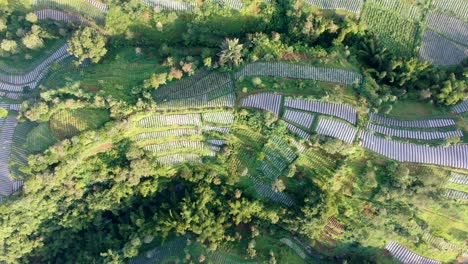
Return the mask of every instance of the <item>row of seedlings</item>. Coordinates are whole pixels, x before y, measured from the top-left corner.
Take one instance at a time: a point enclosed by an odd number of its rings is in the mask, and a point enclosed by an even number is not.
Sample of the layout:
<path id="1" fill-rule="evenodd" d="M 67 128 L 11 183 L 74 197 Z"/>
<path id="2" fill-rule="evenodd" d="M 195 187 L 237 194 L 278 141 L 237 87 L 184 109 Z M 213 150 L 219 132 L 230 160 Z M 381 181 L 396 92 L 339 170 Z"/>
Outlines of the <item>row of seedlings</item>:
<path id="1" fill-rule="evenodd" d="M 391 10 L 399 15 L 413 20 L 418 21 L 422 18 L 422 13 L 420 9 L 416 6 L 403 0 L 368 0 L 365 2 L 369 3 L 373 3 L 380 6 L 385 9 Z"/>
<path id="2" fill-rule="evenodd" d="M 454 14 L 455 16 L 460 18 L 464 20 L 468 20 L 468 5 L 466 4 L 466 0 L 453 0 L 449 1 L 445 0 L 432 0 L 432 6 L 438 9 Z"/>
<path id="3" fill-rule="evenodd" d="M 175 11 L 192 11 L 194 10 L 196 6 L 194 3 L 188 2 L 179 1 L 171 0 L 141 0 L 142 2 L 151 6 L 156 9 L 162 10 Z"/>
<path id="4" fill-rule="evenodd" d="M 442 262 L 424 257 L 414 253 L 405 247 L 394 241 L 391 241 L 390 243 L 386 245 L 385 249 L 395 258 L 399 260 L 401 263 L 406 264 L 412 264 L 416 263 L 421 264 L 442 264 Z"/>
<path id="5" fill-rule="evenodd" d="M 468 169 L 468 161 L 466 158 L 466 153 L 468 153 L 468 144 L 463 144 L 447 147 L 432 147 L 424 145 L 420 145 L 411 143 L 406 143 L 385 139 L 374 135 L 366 131 L 362 130 L 360 132 L 361 145 L 365 148 L 384 156 L 402 162 L 408 162 L 440 165 L 457 168 Z"/>
<path id="6" fill-rule="evenodd" d="M 357 133 L 357 129 L 354 127 L 346 123 L 328 118 L 320 117 L 317 126 L 316 133 L 327 136 L 340 139 L 350 144 L 353 143 Z"/>
<path id="7" fill-rule="evenodd" d="M 249 176 L 253 183 L 253 186 L 257 193 L 261 196 L 267 198 L 272 201 L 278 203 L 280 203 L 286 206 L 290 207 L 294 205 L 294 203 L 293 199 L 288 196 L 287 194 L 280 192 L 275 192 L 272 188 L 272 186 L 264 183 L 259 180 L 255 177 Z"/>
<path id="8" fill-rule="evenodd" d="M 373 113 L 371 113 L 370 120 L 375 123 L 381 124 L 387 126 L 401 127 L 422 128 L 435 128 L 452 126 L 456 125 L 455 120 L 446 118 L 433 119 L 415 120 L 402 120 Z"/>
<path id="9" fill-rule="evenodd" d="M 244 6 L 244 5 L 241 0 L 217 0 L 217 1 L 222 3 L 230 7 L 231 8 L 238 10 L 242 9 Z"/>
<path id="10" fill-rule="evenodd" d="M 177 137 L 181 137 L 195 135 L 201 135 L 202 133 L 203 132 L 199 129 L 191 128 L 181 128 L 177 129 L 173 129 L 162 131 L 158 131 L 146 132 L 138 134 L 135 136 L 135 140 L 138 142 L 146 140 L 158 139 L 159 138 Z"/>
<path id="11" fill-rule="evenodd" d="M 415 231 L 422 234 L 422 238 L 429 244 L 439 249 L 444 250 L 450 250 L 455 251 L 462 250 L 463 246 L 449 242 L 448 242 L 444 239 L 440 237 L 433 236 L 430 232 L 430 230 L 421 228 L 421 226 L 417 225 L 412 225 L 411 228 L 415 229 Z"/>
<path id="12" fill-rule="evenodd" d="M 10 168 L 9 166 L 14 135 L 15 129 L 18 123 L 17 119 L 14 117 L 7 117 L 4 122 L 0 136 L 1 145 L 0 152 L 0 195 L 10 195 L 17 190 L 22 186 L 22 182 L 13 180 L 10 173 Z"/>
<path id="13" fill-rule="evenodd" d="M 42 10 L 38 10 L 34 11 L 39 20 L 44 20 L 49 19 L 55 21 L 68 23 L 72 23 L 83 24 L 89 26 L 90 26 L 90 24 L 88 20 L 81 16 L 74 14 L 65 12 L 60 10 L 50 9 L 40 9 Z"/>
<path id="14" fill-rule="evenodd" d="M 217 112 L 207 112 L 202 114 L 202 118 L 204 122 L 221 124 L 226 125 L 230 125 L 234 123 L 234 121 L 235 117 L 233 113 L 228 111 L 219 111 Z"/>
<path id="15" fill-rule="evenodd" d="M 184 125 L 201 126 L 202 124 L 201 115 L 197 113 L 187 114 L 163 115 L 155 115 L 144 118 L 138 122 L 138 125 L 143 128 L 155 128 L 168 126 L 179 125 Z"/>
<path id="16" fill-rule="evenodd" d="M 460 199 L 464 200 L 468 199 L 468 193 L 466 192 L 461 191 L 452 189 L 447 189 L 446 196 L 450 198 L 456 199 Z"/>
<path id="17" fill-rule="evenodd" d="M 292 124 L 288 123 L 286 123 L 286 125 L 289 131 L 294 134 L 298 135 L 301 139 L 309 140 L 311 136 L 310 134 L 300 128 L 299 128 Z"/>
<path id="18" fill-rule="evenodd" d="M 456 105 L 452 108 L 452 111 L 458 114 L 462 114 L 463 113 L 468 112 L 468 100 L 465 100 L 461 102 Z"/>
<path id="19" fill-rule="evenodd" d="M 303 249 L 295 243 L 288 238 L 282 238 L 281 237 L 280 242 L 286 245 L 290 248 L 301 258 L 305 260 L 307 257 L 307 256 Z"/>
<path id="20" fill-rule="evenodd" d="M 165 165 L 174 165 L 189 162 L 201 163 L 202 161 L 201 157 L 197 154 L 187 153 L 178 153 L 174 154 L 158 157 L 156 159 L 160 164 Z"/>
<path id="21" fill-rule="evenodd" d="M 459 184 L 468 185 L 468 175 L 458 173 L 454 172 L 451 172 L 451 174 L 449 180 L 450 181 L 454 183 Z"/>
<path id="22" fill-rule="evenodd" d="M 468 23 L 443 13 L 435 11 L 431 11 L 428 16 L 426 24 L 432 29 L 438 32 L 452 40 L 461 44 L 467 45 L 468 41 Z"/>
<path id="23" fill-rule="evenodd" d="M 359 14 L 364 0 L 307 0 L 305 1 L 313 5 L 317 6 L 322 9 L 331 9 L 335 10 L 340 9 L 349 11 L 354 13 Z"/>
<path id="24" fill-rule="evenodd" d="M 368 129 L 387 136 L 397 137 L 402 138 L 422 140 L 433 140 L 446 139 L 454 137 L 463 137 L 463 132 L 460 130 L 448 131 L 444 132 L 438 131 L 429 132 L 425 131 L 418 131 L 410 130 L 396 129 L 371 123 L 368 123 L 367 127 Z"/>
<path id="25" fill-rule="evenodd" d="M 356 72 L 341 69 L 321 67 L 307 65 L 295 64 L 284 62 L 254 62 L 247 65 L 235 74 L 237 79 L 243 76 L 271 76 L 301 79 L 307 79 L 328 82 L 333 82 L 350 85 L 362 82 L 362 75 Z"/>
<path id="26" fill-rule="evenodd" d="M 455 43 L 438 34 L 430 29 L 426 29 L 423 36 L 421 46 L 419 52 L 419 57 L 424 61 L 428 61 L 438 65 L 455 65 L 461 63 L 468 55 L 468 47 L 463 46 Z"/>
<path id="27" fill-rule="evenodd" d="M 286 98 L 284 104 L 286 107 L 298 109 L 310 112 L 320 113 L 321 114 L 333 116 L 347 121 L 353 124 L 357 124 L 357 110 L 351 106 L 347 104 L 332 103 L 326 102 L 306 100 L 300 99 Z"/>
<path id="28" fill-rule="evenodd" d="M 86 17 L 91 20 L 95 21 L 97 24 L 104 25 L 108 8 L 103 4 L 96 4 L 99 3 L 95 1 L 81 0 L 83 1 L 77 0 L 33 0 L 32 3 L 33 8 L 37 10 L 44 9 L 49 9 L 65 11 L 65 13 L 77 13 Z"/>
<path id="29" fill-rule="evenodd" d="M 215 72 L 201 71 L 195 75 L 181 81 L 180 84 L 177 82 L 165 86 L 157 90 L 154 94 L 155 98 L 159 102 L 161 107 L 166 108 L 195 107 L 200 107 L 233 106 L 235 100 L 233 84 L 228 73 L 221 73 Z M 217 105 L 225 100 L 227 104 Z"/>
<path id="30" fill-rule="evenodd" d="M 288 109 L 286 109 L 283 115 L 283 119 L 285 119 L 290 123 L 294 123 L 299 125 L 305 128 L 310 129 L 312 125 L 315 118 L 315 115 L 310 113 Z"/>
<path id="31" fill-rule="evenodd" d="M 268 111 L 274 113 L 275 115 L 279 115 L 281 107 L 282 97 L 282 95 L 270 93 L 261 93 L 257 94 L 251 95 L 242 100 L 242 106 L 245 107 L 255 108 Z"/>
<path id="32" fill-rule="evenodd" d="M 182 236 L 175 239 L 164 244 L 159 247 L 141 254 L 128 260 L 128 264 L 147 264 L 162 263 L 166 259 L 173 256 L 177 256 L 181 254 L 187 245 L 186 237 Z"/>

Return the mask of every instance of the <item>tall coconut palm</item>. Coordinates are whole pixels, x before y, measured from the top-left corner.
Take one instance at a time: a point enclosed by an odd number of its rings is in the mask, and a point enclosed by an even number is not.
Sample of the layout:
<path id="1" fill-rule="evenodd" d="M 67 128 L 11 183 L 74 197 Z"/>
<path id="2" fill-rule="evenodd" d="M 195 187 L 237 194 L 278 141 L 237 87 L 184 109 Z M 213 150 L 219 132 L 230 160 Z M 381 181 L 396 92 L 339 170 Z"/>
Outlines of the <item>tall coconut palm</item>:
<path id="1" fill-rule="evenodd" d="M 242 52 L 243 48 L 243 44 L 239 44 L 239 39 L 235 38 L 234 39 L 230 39 L 226 38 L 222 43 L 220 46 L 221 50 L 222 51 L 218 54 L 219 58 L 219 62 L 220 66 L 225 66 L 229 68 L 235 67 L 239 66 L 242 62 L 243 60 L 243 56 Z"/>

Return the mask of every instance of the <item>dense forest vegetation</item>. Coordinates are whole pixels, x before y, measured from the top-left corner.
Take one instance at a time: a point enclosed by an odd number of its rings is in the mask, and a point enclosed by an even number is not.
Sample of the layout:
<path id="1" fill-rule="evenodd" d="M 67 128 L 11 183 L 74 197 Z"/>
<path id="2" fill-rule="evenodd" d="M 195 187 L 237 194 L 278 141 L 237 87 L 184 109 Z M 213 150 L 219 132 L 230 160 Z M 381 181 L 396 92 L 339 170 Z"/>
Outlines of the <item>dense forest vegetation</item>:
<path id="1" fill-rule="evenodd" d="M 447 181 L 454 174 L 467 175 L 467 168 L 399 162 L 368 150 L 353 138 L 351 142 L 314 133 L 305 138 L 293 134 L 284 117 L 275 113 L 242 106 L 249 96 L 264 93 L 287 96 L 351 105 L 357 112 L 356 129 L 365 129 L 372 112 L 409 120 L 435 118 L 454 119 L 454 126 L 426 128 L 424 132 L 448 132 L 455 128 L 461 135 L 432 139 L 397 139 L 387 134 L 385 138 L 401 142 L 443 148 L 466 146 L 468 129 L 465 113 L 455 114 L 450 109 L 468 99 L 468 59 L 451 66 L 440 66 L 420 59 L 416 53 L 398 53 L 391 49 L 352 12 L 324 10 L 299 0 L 246 1 L 239 11 L 220 1 L 188 1 L 196 7 L 188 11 L 171 11 L 136 0 L 112 0 L 97 2 L 109 6 L 105 11 L 89 5 L 90 1 L 49 1 L 38 2 L 0 0 L 0 77 L 21 74 L 21 70 L 32 70 L 63 44 L 71 56 L 52 64 L 34 90 L 33 81 L 21 88 L 21 99 L 2 98 L 2 102 L 22 105 L 17 115 L 0 107 L 0 117 L 15 116 L 26 133 L 14 137 L 13 154 L 21 144 L 23 160 L 11 158 L 12 176 L 25 185 L 12 195 L 3 197 L 0 206 L 0 263 L 130 263 L 142 256 L 156 263 L 330 263 L 399 263 L 383 248 L 393 239 L 420 255 L 452 263 L 466 250 L 467 225 L 466 200 L 447 198 L 447 188 L 467 194 L 466 186 Z M 341 70 L 335 79 L 343 78 L 343 72 L 351 72 L 363 77 L 350 83 L 241 73 L 246 65 L 278 62 Z M 39 19 L 38 7 L 62 10 L 81 18 L 69 22 Z M 194 105 L 209 96 L 194 96 L 209 94 L 210 85 L 219 85 L 219 97 L 231 103 Z M 200 151 L 188 143 L 177 151 L 163 145 L 182 140 L 204 144 Z M 278 164 L 276 177 L 260 177 L 265 162 Z M 190 118 L 186 123 L 157 123 L 167 116 Z M 302 128 L 316 129 L 324 119 L 321 115 Z M 162 157 L 187 157 L 187 162 L 165 163 Z M 165 246 L 180 239 L 181 250 Z M 195 94 L 190 102 L 187 90 Z"/>

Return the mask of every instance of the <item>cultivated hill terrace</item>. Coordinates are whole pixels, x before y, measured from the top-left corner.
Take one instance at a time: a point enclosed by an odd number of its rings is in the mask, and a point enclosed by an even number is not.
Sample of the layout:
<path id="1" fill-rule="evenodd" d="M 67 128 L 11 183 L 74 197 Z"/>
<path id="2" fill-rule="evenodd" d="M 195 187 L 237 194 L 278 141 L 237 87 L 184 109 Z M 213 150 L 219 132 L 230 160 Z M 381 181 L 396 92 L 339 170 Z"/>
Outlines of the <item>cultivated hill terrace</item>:
<path id="1" fill-rule="evenodd" d="M 210 0 L 206 1 L 146 0 L 0 0 L 0 263 L 415 263 L 453 263 L 466 261 L 468 178 L 468 2 L 464 0 L 329 0 Z"/>

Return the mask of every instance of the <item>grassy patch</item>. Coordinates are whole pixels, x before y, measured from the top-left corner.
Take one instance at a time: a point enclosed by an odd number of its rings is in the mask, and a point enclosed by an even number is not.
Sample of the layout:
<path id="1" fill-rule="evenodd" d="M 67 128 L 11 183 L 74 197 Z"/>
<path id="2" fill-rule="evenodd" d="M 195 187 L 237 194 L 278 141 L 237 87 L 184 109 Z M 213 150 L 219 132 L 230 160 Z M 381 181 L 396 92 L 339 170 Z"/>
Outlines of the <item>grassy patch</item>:
<path id="1" fill-rule="evenodd" d="M 73 110 L 64 110 L 58 113 L 53 115 L 50 121 L 50 127 L 55 136 L 61 139 L 69 138 L 74 136 L 78 134 L 83 131 L 91 129 L 97 129 L 105 123 L 110 120 L 109 113 L 107 110 L 97 109 L 75 109 Z"/>
<path id="2" fill-rule="evenodd" d="M 49 123 L 40 123 L 39 125 L 29 132 L 26 138 L 25 147 L 26 148 L 33 153 L 40 152 L 44 151 L 50 146 L 54 144 L 57 140 L 50 128 Z"/>
<path id="3" fill-rule="evenodd" d="M 158 66 L 158 61 L 155 59 L 151 59 L 142 55 L 136 55 L 134 48 L 129 48 L 114 54 L 110 54 L 102 63 L 91 65 L 83 70 L 81 83 L 83 87 L 89 90 L 99 91 L 104 94 L 112 96 L 112 97 L 134 103 L 137 97 L 132 94 L 132 88 L 139 85 L 142 85 L 144 80 L 149 78 L 154 72 L 162 71 L 162 67 Z"/>
<path id="4" fill-rule="evenodd" d="M 451 114 L 442 110 L 434 105 L 428 102 L 424 102 L 409 100 L 404 100 L 395 103 L 392 110 L 389 115 L 394 116 L 400 118 L 414 119 L 418 119 L 437 116 L 447 116 Z"/>

